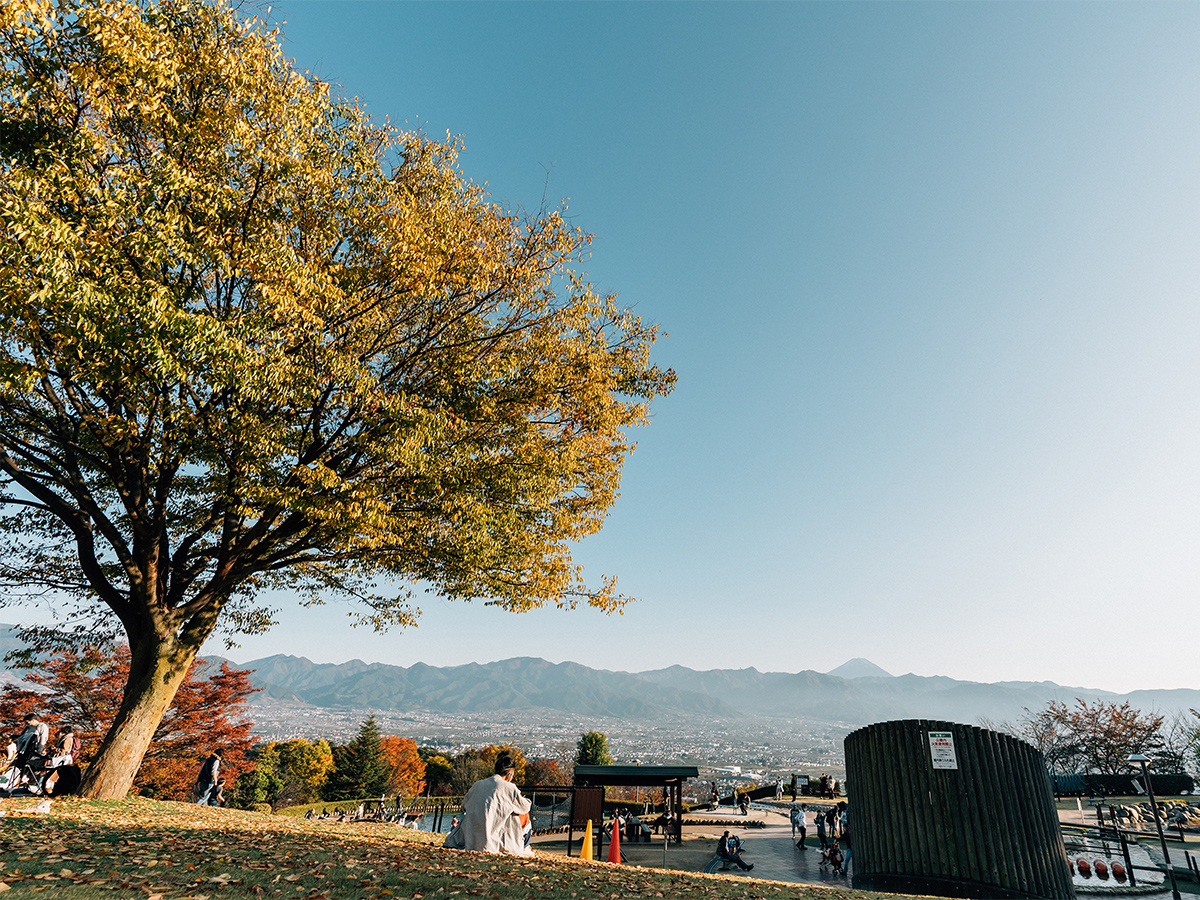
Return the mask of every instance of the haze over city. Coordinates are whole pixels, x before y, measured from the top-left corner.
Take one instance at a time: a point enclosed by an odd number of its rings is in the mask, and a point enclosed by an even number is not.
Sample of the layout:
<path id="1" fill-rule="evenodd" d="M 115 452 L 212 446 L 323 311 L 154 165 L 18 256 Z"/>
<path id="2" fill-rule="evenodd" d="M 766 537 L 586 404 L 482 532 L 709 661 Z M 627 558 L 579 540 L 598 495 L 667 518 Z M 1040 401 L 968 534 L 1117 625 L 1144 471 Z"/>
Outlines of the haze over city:
<path id="1" fill-rule="evenodd" d="M 1200 582 L 1199 284 L 1200 8 L 1186 5 L 696 4 L 390 4 L 285 2 L 272 10 L 296 64 L 362 98 L 374 116 L 463 137 L 462 168 L 506 208 L 535 210 L 568 198 L 573 223 L 594 235 L 591 280 L 667 331 L 654 360 L 679 372 L 678 389 L 654 405 L 605 529 L 575 549 L 592 583 L 611 573 L 636 601 L 620 616 L 544 610 L 518 616 L 424 595 L 420 628 L 381 636 L 348 627 L 342 606 L 302 609 L 280 597 L 280 626 L 224 654 L 240 661 L 285 652 L 323 661 L 453 664 L 528 655 L 632 671 L 669 666 L 823 672 L 860 655 L 889 670 L 984 681 L 1045 679 L 1118 691 L 1193 686 L 1195 669 L 1165 647 L 1163 636 L 1195 637 L 1194 602 Z"/>

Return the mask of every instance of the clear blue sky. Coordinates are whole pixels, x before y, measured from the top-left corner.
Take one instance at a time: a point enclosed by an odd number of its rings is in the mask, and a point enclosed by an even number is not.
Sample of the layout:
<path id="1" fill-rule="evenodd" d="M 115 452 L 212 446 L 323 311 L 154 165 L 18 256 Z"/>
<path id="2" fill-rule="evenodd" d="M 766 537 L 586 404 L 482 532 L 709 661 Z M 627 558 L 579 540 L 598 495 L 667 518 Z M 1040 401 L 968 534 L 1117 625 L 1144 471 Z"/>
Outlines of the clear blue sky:
<path id="1" fill-rule="evenodd" d="M 426 597 L 421 627 L 381 637 L 344 625 L 344 609 L 284 610 L 282 626 L 228 654 L 239 661 L 282 651 L 328 661 L 452 664 L 527 655 L 623 670 L 670 665 L 823 671 L 861 655 L 890 670 L 982 680 L 1044 680 L 1114 689 L 1197 686 L 1200 490 L 1200 6 L 1181 4 L 280 3 L 273 9 L 296 63 L 362 98 L 374 115 L 464 137 L 463 169 L 508 209 L 567 199 L 576 223 L 596 236 L 591 278 L 667 330 L 656 359 L 679 372 L 679 389 L 657 406 L 626 469 L 622 496 L 603 532 L 577 549 L 591 573 L 613 573 L 639 601 L 620 617 L 546 611 L 520 616 Z"/>

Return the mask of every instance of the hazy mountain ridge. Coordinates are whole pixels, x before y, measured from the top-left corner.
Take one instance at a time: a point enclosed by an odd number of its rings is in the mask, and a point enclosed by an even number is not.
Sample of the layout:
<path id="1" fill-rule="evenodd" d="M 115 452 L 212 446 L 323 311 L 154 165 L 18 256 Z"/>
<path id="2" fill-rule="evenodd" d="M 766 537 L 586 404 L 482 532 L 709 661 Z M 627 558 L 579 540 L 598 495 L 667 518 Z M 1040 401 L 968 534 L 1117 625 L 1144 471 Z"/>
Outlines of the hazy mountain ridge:
<path id="1" fill-rule="evenodd" d="M 556 664 L 536 658 L 518 658 L 487 664 L 472 664 L 442 668 L 419 663 L 407 668 L 382 664 L 365 664 L 358 660 L 341 665 L 317 665 L 304 658 L 280 655 L 240 665 L 256 671 L 250 680 L 272 698 L 297 700 L 319 707 L 429 710 L 444 713 L 542 709 L 618 718 L 644 718 L 670 713 L 725 718 L 739 718 L 739 711 L 719 697 L 663 685 L 651 685 L 635 674 L 595 670 L 572 662 Z"/>
<path id="2" fill-rule="evenodd" d="M 662 715 L 700 716 L 709 719 L 735 719 L 743 716 L 804 719 L 854 725 L 896 718 L 931 718 L 974 723 L 983 718 L 1010 723 L 1052 699 L 1071 702 L 1075 699 L 1128 701 L 1144 709 L 1174 710 L 1200 706 L 1200 690 L 1183 689 L 1140 691 L 1125 695 L 1046 682 L 976 683 L 939 676 L 869 676 L 849 678 L 807 670 L 795 673 L 761 672 L 754 668 L 698 671 L 680 665 L 637 673 L 598 670 L 570 662 L 556 664 L 534 657 L 442 668 L 419 663 L 408 668 L 360 662 L 315 665 L 305 658 L 275 656 L 240 665 L 257 670 L 252 679 L 269 697 L 287 696 L 318 707 L 470 713 L 506 710 L 555 710 L 576 714 L 642 720 Z"/>
<path id="3" fill-rule="evenodd" d="M 756 668 L 695 670 L 679 665 L 637 673 L 598 670 L 572 662 L 554 663 L 538 658 L 521 657 L 491 663 L 441 667 L 420 663 L 407 667 L 353 660 L 341 664 L 315 663 L 304 657 L 277 655 L 232 666 L 255 670 L 250 681 L 261 691 L 252 702 L 279 702 L 331 709 L 366 709 L 466 714 L 499 711 L 535 711 L 642 721 L 668 716 L 704 720 L 735 720 L 747 717 L 808 720 L 854 726 L 896 718 L 928 718 L 973 723 L 986 719 L 996 722 L 1016 722 L 1027 709 L 1041 708 L 1048 700 L 1127 701 L 1139 708 L 1168 712 L 1200 707 L 1200 689 L 1138 690 L 1127 694 L 1041 682 L 976 683 L 942 676 L 891 675 L 863 658 L 852 660 L 829 672 L 760 672 Z M 20 646 L 12 626 L 0 625 L 0 653 Z M 0 682 L 16 680 L 21 673 L 0 670 Z"/>

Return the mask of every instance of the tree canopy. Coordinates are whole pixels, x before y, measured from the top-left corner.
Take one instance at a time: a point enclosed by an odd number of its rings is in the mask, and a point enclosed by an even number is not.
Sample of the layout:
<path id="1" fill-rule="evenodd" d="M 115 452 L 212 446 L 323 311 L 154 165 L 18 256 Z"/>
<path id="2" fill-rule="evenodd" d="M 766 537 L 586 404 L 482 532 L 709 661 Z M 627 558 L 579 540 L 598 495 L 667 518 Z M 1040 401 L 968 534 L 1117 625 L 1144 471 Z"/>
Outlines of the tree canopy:
<path id="1" fill-rule="evenodd" d="M 526 761 L 524 753 L 520 748 L 512 744 L 488 745 L 482 747 L 467 749 L 453 758 L 453 769 L 450 779 L 450 787 L 455 795 L 464 795 L 476 781 L 494 776 L 497 758 L 503 753 L 509 754 L 515 765 L 514 784 L 527 784 Z M 427 774 L 430 769 L 427 762 Z"/>
<path id="2" fill-rule="evenodd" d="M 370 121 L 361 108 L 285 62 L 276 33 L 219 0 L 13 0 L 0 6 L 0 575 L 7 603 L 50 594 L 63 614 L 59 627 L 30 634 L 43 644 L 124 634 L 132 653 L 120 709 L 84 781 L 87 796 L 123 797 L 160 718 L 202 643 L 220 626 L 230 635 L 261 632 L 274 621 L 261 592 L 282 588 L 315 603 L 337 595 L 356 601 L 359 620 L 379 629 L 416 622 L 413 589 L 521 610 L 585 602 L 611 612 L 624 603 L 609 576 L 590 586 L 571 559 L 570 543 L 598 530 L 617 493 L 629 428 L 646 422 L 648 401 L 671 390 L 675 377 L 649 361 L 657 329 L 592 289 L 579 269 L 589 240 L 556 209 L 521 218 L 498 208 L 458 168 L 459 145 Z"/>
<path id="3" fill-rule="evenodd" d="M 322 798 L 328 800 L 346 800 L 382 796 L 386 791 L 391 773 L 383 748 L 381 735 L 376 718 L 372 715 L 363 722 L 355 739 L 346 745 L 334 747 L 332 751 L 333 764 L 327 775 L 322 790 Z"/>
<path id="4" fill-rule="evenodd" d="M 1141 711 L 1130 704 L 1100 701 L 1091 704 L 1077 698 L 1073 707 L 1061 701 L 1048 701 L 1046 707 L 1035 712 L 1026 711 L 1017 733 L 1040 750 L 1052 770 L 1067 772 L 1093 772 L 1103 774 L 1119 774 L 1129 770 L 1128 756 L 1133 753 L 1141 753 L 1151 758 L 1160 771 L 1179 772 L 1179 761 L 1164 757 L 1164 737 L 1161 731 L 1166 717 L 1159 713 Z"/>
<path id="5" fill-rule="evenodd" d="M 385 735 L 381 740 L 381 752 L 384 760 L 387 777 L 385 790 L 389 795 L 408 797 L 416 796 L 424 790 L 425 763 L 421 758 L 414 740 L 393 735 Z"/>
<path id="6" fill-rule="evenodd" d="M 575 760 L 575 765 L 587 765 L 608 766 L 614 764 L 609 748 L 607 735 L 601 732 L 591 731 L 580 735 L 577 745 Z"/>

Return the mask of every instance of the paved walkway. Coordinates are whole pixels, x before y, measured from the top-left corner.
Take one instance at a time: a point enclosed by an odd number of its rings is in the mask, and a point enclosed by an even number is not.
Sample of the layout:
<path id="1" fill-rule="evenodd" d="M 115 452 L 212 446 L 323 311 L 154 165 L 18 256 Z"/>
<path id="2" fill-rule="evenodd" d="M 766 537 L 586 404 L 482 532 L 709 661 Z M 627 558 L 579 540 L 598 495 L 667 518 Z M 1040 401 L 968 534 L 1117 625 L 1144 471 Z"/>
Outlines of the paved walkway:
<path id="1" fill-rule="evenodd" d="M 743 860 L 756 866 L 751 872 L 744 873 L 736 868 L 725 874 L 747 874 L 752 877 L 794 883 L 834 885 L 848 887 L 851 880 L 845 876 L 835 876 L 829 866 L 823 869 L 819 866 L 820 851 L 814 828 L 810 826 L 807 841 L 809 849 L 801 850 L 796 847 L 791 837 L 791 827 L 786 813 L 752 805 L 749 817 L 764 821 L 763 828 L 739 828 L 740 815 L 732 814 L 728 817 L 730 831 L 744 840 Z M 708 812 L 696 813 L 707 818 L 719 817 Z M 714 830 L 716 826 L 707 826 L 708 831 Z"/>

